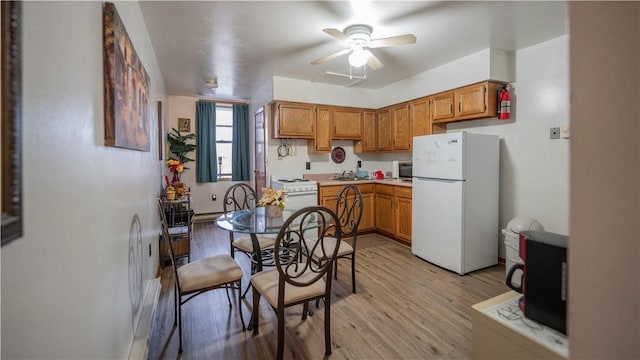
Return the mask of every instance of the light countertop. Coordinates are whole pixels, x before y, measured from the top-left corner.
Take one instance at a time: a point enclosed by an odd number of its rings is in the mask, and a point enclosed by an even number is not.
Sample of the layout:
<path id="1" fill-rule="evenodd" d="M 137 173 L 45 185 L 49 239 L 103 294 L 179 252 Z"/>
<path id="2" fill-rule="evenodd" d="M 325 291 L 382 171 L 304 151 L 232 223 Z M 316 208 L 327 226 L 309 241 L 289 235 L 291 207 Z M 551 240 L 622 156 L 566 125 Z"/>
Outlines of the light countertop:
<path id="1" fill-rule="evenodd" d="M 306 178 L 317 181 L 319 187 L 320 186 L 345 185 L 350 184 L 386 184 L 396 186 L 412 187 L 412 182 L 403 180 L 395 179 L 387 179 L 381 180 L 373 179 L 347 180 L 334 180 L 331 176 L 327 176 L 322 174 L 315 175 L 311 174 L 309 175 L 305 175 L 305 179 Z"/>

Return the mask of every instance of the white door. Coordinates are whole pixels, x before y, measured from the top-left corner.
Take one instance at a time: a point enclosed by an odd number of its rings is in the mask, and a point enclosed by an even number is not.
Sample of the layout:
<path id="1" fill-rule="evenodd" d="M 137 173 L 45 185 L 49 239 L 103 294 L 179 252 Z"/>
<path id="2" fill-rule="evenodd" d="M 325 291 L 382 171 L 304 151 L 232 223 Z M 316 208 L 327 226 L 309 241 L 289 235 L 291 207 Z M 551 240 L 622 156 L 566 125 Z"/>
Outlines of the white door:
<path id="1" fill-rule="evenodd" d="M 419 257 L 432 263 L 461 274 L 463 257 L 462 251 L 463 227 L 463 196 L 466 184 L 462 181 L 438 180 L 414 178 L 413 183 L 413 195 L 412 210 L 413 214 L 412 231 L 412 253 Z"/>
<path id="2" fill-rule="evenodd" d="M 420 177 L 443 179 L 464 180 L 463 153 L 463 143 L 464 133 L 458 132 L 456 133 L 449 133 L 414 137 L 413 162 L 413 176 Z"/>

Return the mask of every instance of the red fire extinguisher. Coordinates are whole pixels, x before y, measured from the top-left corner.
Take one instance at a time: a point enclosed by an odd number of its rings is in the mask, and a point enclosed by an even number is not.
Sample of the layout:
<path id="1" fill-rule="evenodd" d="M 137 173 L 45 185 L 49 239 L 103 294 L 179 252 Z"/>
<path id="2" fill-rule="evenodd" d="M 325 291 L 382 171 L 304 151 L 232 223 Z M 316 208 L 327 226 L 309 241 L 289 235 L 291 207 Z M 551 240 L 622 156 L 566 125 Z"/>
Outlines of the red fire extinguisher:
<path id="1" fill-rule="evenodd" d="M 498 90 L 498 120 L 505 120 L 509 119 L 510 115 L 510 107 L 511 109 L 509 93 L 507 83 Z"/>

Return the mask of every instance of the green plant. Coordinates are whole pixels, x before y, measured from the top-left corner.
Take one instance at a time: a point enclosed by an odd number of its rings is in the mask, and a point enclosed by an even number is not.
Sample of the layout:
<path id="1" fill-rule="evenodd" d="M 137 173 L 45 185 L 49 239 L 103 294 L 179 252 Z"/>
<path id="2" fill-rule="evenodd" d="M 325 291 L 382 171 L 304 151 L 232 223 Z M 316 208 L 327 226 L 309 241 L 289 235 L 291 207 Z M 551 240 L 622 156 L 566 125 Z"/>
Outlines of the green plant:
<path id="1" fill-rule="evenodd" d="M 195 160 L 188 157 L 187 156 L 188 153 L 195 151 L 197 145 L 186 143 L 190 140 L 195 139 L 195 134 L 191 133 L 186 135 L 182 135 L 176 128 L 172 128 L 172 132 L 167 134 L 167 139 L 170 145 L 169 150 L 172 154 L 171 158 L 175 159 L 179 161 L 183 164 Z"/>

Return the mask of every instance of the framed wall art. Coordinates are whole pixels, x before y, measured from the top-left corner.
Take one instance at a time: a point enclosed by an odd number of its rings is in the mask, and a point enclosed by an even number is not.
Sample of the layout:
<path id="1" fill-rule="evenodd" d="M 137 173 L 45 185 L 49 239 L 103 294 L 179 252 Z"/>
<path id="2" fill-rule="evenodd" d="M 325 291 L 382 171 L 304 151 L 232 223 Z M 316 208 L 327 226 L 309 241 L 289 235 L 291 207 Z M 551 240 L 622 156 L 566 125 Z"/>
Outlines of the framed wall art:
<path id="1" fill-rule="evenodd" d="M 1 112 L 2 138 L 1 142 L 2 190 L 1 237 L 1 244 L 4 245 L 23 236 L 22 181 L 22 123 L 21 119 L 22 87 L 22 46 L 21 37 L 22 15 L 22 2 L 14 1 L 1 1 L 1 18 L 2 73 Z"/>
<path id="2" fill-rule="evenodd" d="M 191 132 L 190 126 L 191 122 L 191 119 L 187 118 L 178 118 L 178 130 L 181 132 Z"/>
<path id="3" fill-rule="evenodd" d="M 164 137 L 164 131 L 163 122 L 164 122 L 162 114 L 162 101 L 158 101 L 157 104 L 158 138 L 158 158 L 159 160 L 163 160 Z"/>
<path id="4" fill-rule="evenodd" d="M 132 43 L 113 3 L 105 3 L 103 8 L 104 58 L 104 91 L 105 113 L 105 145 L 110 146 L 145 151 L 150 151 L 150 125 L 148 104 L 149 100 L 149 76 L 136 52 Z"/>

